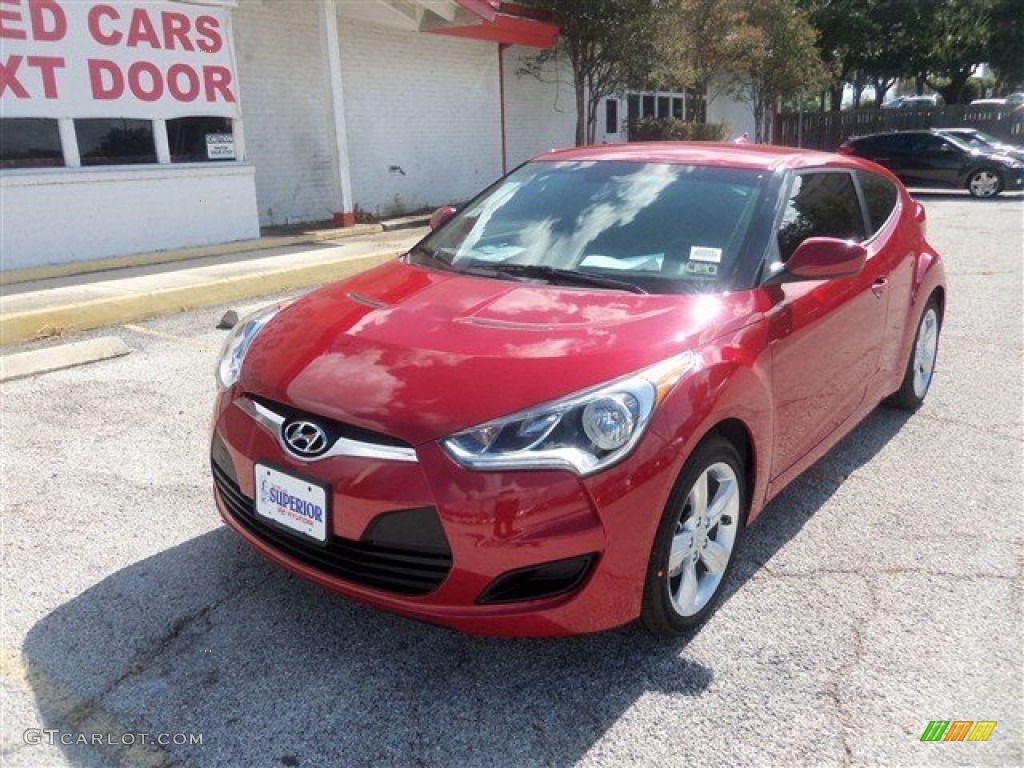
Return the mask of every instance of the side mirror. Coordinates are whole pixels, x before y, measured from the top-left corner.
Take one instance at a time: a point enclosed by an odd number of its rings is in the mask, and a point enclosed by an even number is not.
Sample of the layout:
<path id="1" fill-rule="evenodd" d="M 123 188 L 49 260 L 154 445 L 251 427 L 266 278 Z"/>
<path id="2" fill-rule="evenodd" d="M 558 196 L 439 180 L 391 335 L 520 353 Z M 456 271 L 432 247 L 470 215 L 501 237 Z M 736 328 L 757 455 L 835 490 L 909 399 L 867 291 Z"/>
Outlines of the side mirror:
<path id="1" fill-rule="evenodd" d="M 862 269 L 867 259 L 867 249 L 859 243 L 827 237 L 811 237 L 802 242 L 786 263 L 785 272 L 794 277 L 811 280 L 820 280 L 856 276 Z"/>
<path id="2" fill-rule="evenodd" d="M 443 206 L 434 211 L 429 220 L 429 225 L 431 230 L 435 230 L 442 226 L 442 225 L 456 213 L 456 209 L 450 206 Z"/>

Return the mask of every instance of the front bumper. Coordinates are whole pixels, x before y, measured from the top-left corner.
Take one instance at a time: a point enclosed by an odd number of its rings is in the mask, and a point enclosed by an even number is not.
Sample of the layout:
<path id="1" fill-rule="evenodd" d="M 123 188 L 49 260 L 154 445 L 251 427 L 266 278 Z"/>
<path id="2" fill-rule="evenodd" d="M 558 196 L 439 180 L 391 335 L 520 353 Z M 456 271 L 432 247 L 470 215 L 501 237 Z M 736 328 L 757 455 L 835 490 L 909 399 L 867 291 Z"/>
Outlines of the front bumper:
<path id="1" fill-rule="evenodd" d="M 626 462 L 587 480 L 563 471 L 475 472 L 458 467 L 435 443 L 417 446 L 415 462 L 365 456 L 334 456 L 313 462 L 300 462 L 283 449 L 275 435 L 234 402 L 239 392 L 221 394 L 215 412 L 212 458 L 217 503 L 223 519 L 261 554 L 296 574 L 353 599 L 409 617 L 479 635 L 544 636 L 593 632 L 626 623 L 638 617 L 651 542 L 675 473 L 663 442 L 649 431 Z M 329 486 L 328 544 L 324 547 L 266 525 L 252 511 L 256 462 Z M 530 582 L 537 566 L 547 568 Z M 540 593 L 541 598 L 515 598 Z"/>

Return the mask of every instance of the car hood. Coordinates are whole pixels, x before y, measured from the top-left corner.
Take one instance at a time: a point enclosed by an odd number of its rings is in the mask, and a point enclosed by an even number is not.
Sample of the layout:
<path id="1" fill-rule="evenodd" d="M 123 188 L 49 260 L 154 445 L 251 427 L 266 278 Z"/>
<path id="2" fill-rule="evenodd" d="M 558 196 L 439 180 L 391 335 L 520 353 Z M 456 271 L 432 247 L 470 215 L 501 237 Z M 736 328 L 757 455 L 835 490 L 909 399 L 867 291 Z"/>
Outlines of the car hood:
<path id="1" fill-rule="evenodd" d="M 755 313 L 756 294 L 750 292 L 721 295 L 642 295 L 604 290 L 567 288 L 434 271 L 396 261 L 307 295 L 279 313 L 255 340 L 246 358 L 239 384 L 244 391 L 334 419 L 391 435 L 416 445 L 631 373 L 750 322 Z"/>

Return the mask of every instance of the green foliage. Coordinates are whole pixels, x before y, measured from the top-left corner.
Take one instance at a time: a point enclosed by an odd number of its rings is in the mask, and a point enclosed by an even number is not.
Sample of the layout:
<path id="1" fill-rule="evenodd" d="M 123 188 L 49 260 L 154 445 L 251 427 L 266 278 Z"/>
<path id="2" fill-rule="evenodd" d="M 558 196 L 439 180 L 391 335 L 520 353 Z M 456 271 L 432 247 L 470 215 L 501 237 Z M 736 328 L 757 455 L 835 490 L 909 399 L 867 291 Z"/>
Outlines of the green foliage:
<path id="1" fill-rule="evenodd" d="M 988 47 L 992 34 L 992 20 L 993 0 L 929 0 L 928 4 L 932 12 L 928 25 L 928 41 L 925 58 L 927 66 L 926 82 L 943 96 L 946 102 L 950 104 L 965 102 L 965 86 L 975 66 L 985 61 L 989 53 Z"/>
<path id="2" fill-rule="evenodd" d="M 805 12 L 799 8 L 793 0 L 743 0 L 742 6 L 745 13 L 745 26 L 733 33 L 743 37 L 746 52 L 743 58 L 734 62 L 736 93 L 751 104 L 755 119 L 755 140 L 760 143 L 769 139 L 770 120 L 777 105 L 804 92 L 821 89 L 827 80 L 827 73 L 815 46 L 816 34 Z"/>
<path id="3" fill-rule="evenodd" d="M 674 117 L 656 118 L 647 116 L 629 123 L 629 133 L 630 141 L 720 141 L 724 140 L 728 132 L 727 125 L 716 123 L 703 123 L 687 122 Z"/>
<path id="4" fill-rule="evenodd" d="M 987 60 L 997 74 L 998 86 L 1002 93 L 1006 93 L 1024 87 L 1024 4 L 1019 0 L 994 0 L 991 11 L 992 30 L 988 49 Z"/>
<path id="5" fill-rule="evenodd" d="M 594 142 L 598 109 L 603 98 L 628 88 L 640 88 L 650 85 L 664 53 L 659 46 L 662 6 L 652 0 L 528 0 L 522 4 L 556 13 L 561 20 L 560 48 L 569 61 L 576 95 L 577 116 L 576 145 Z M 556 54 L 543 51 L 527 63 L 526 71 L 536 76 Z"/>
<path id="6" fill-rule="evenodd" d="M 1001 88 L 1008 89 L 1014 83 L 1024 83 L 1024 4 L 1019 0 L 801 0 L 817 32 L 817 45 L 831 72 L 832 109 L 839 110 L 843 83 L 853 83 L 857 91 L 866 84 L 873 84 L 877 91 L 885 91 L 899 78 L 916 78 L 920 86 L 927 83 L 941 94 L 947 103 L 963 103 L 974 97 L 975 91 L 968 83 L 976 64 L 990 63 L 999 75 Z"/>

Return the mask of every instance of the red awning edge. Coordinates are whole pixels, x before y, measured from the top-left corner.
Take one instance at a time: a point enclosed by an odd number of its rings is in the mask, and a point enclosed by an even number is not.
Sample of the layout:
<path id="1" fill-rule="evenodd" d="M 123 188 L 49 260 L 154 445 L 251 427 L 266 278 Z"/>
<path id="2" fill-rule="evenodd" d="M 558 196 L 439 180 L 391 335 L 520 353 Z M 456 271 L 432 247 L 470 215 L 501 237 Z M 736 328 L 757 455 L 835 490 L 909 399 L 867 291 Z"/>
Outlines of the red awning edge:
<path id="1" fill-rule="evenodd" d="M 494 0 L 457 0 L 460 6 L 471 11 L 481 19 L 480 23 L 455 27 L 445 27 L 429 30 L 431 34 L 436 34 L 544 49 L 550 49 L 555 46 L 560 30 L 558 25 L 524 15 L 519 15 L 517 6 L 503 6 L 500 12 L 493 7 L 501 4 Z"/>
<path id="2" fill-rule="evenodd" d="M 493 22 L 501 5 L 501 0 L 455 0 L 456 4 L 464 9 L 478 16 L 488 22 Z"/>

